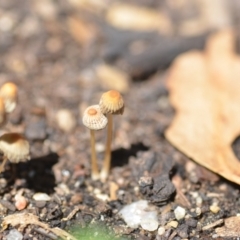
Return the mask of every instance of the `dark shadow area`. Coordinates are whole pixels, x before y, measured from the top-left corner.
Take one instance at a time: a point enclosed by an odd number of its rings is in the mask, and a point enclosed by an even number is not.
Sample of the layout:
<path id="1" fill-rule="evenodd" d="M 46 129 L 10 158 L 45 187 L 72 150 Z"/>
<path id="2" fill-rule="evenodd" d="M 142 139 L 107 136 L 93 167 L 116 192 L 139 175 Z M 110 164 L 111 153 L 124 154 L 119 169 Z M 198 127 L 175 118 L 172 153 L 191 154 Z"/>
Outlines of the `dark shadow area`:
<path id="1" fill-rule="evenodd" d="M 38 158 L 32 159 L 28 162 L 24 163 L 19 163 L 16 167 L 16 179 L 26 179 L 26 183 L 27 187 L 35 191 L 36 192 L 44 192 L 49 194 L 54 192 L 55 182 L 55 178 L 52 169 L 53 165 L 54 165 L 58 162 L 59 156 L 55 153 L 50 153 L 49 155 Z"/>
<path id="2" fill-rule="evenodd" d="M 128 164 L 129 158 L 131 156 L 136 156 L 137 152 L 141 151 L 145 151 L 149 150 L 149 147 L 146 146 L 142 143 L 135 143 L 137 144 L 132 144 L 130 149 L 126 149 L 122 148 L 116 150 L 112 152 L 112 158 L 111 167 L 120 167 L 125 165 Z"/>
<path id="3" fill-rule="evenodd" d="M 232 145 L 232 148 L 234 153 L 239 160 L 240 160 L 240 136 L 237 138 L 236 138 Z"/>

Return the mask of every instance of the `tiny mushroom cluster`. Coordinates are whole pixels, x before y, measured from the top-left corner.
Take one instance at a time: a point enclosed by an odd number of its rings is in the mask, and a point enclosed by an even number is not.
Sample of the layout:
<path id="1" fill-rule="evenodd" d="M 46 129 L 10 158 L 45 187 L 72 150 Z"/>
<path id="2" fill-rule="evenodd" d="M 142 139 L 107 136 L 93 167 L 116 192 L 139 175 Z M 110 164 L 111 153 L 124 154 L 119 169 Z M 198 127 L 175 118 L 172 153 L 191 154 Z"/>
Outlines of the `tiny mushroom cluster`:
<path id="1" fill-rule="evenodd" d="M 109 174 L 111 163 L 111 147 L 113 127 L 113 115 L 118 114 L 123 114 L 124 108 L 124 103 L 123 99 L 121 95 L 118 91 L 114 90 L 109 91 L 104 93 L 103 94 L 100 100 L 99 105 L 93 105 L 87 108 L 84 112 L 82 121 L 85 126 L 90 129 L 91 141 L 91 163 L 92 167 L 91 176 L 93 180 L 101 179 L 104 182 L 107 178 Z M 107 135 L 105 154 L 102 169 L 100 175 L 98 167 L 95 146 L 95 138 L 94 131 L 102 129 L 106 127 L 108 124 Z"/>
<path id="2" fill-rule="evenodd" d="M 28 141 L 21 135 L 17 133 L 6 133 L 1 136 L 0 137 L 0 151 L 3 155 L 2 164 L 1 162 L 0 169 L 0 173 L 4 171 L 4 167 L 7 161 L 8 160 L 13 163 L 17 163 L 22 161 L 26 161 L 30 159 L 30 149 Z M 10 82 L 4 83 L 0 89 L 0 126 L 2 126 L 6 123 L 7 114 L 12 112 L 15 108 L 17 104 L 17 100 L 18 92 L 17 86 L 13 83 Z"/>

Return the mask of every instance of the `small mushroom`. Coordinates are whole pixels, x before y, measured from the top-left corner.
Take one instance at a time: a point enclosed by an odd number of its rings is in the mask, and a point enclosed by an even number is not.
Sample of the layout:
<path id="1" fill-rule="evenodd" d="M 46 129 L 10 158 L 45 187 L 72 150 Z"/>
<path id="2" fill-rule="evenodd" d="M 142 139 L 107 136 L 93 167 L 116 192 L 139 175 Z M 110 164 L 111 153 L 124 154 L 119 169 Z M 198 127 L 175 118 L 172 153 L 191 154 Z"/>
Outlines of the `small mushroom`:
<path id="1" fill-rule="evenodd" d="M 5 123 L 6 119 L 6 114 L 4 102 L 2 98 L 0 98 L 0 126 L 1 126 Z"/>
<path id="2" fill-rule="evenodd" d="M 4 84 L 3 84 L 1 88 L 0 89 L 0 97 L 3 98 L 5 106 L 5 111 L 8 113 L 12 112 L 15 108 L 17 103 L 18 90 L 16 85 L 14 83 L 8 82 Z"/>
<path id="3" fill-rule="evenodd" d="M 90 133 L 91 139 L 90 137 L 91 143 L 91 176 L 93 180 L 95 180 L 99 179 L 99 169 L 98 169 L 96 153 L 95 146 L 95 130 L 100 130 L 106 127 L 106 126 L 108 122 L 106 117 L 101 113 L 99 105 L 93 105 L 89 107 L 84 111 L 84 112 L 82 121 L 85 126 L 90 129 Z"/>
<path id="4" fill-rule="evenodd" d="M 0 166 L 0 173 L 4 171 L 4 167 L 6 163 L 7 159 L 8 160 L 13 163 L 26 162 L 24 161 L 30 160 L 30 149 L 28 141 L 21 135 L 17 133 L 5 133 L 7 134 L 3 134 L 0 138 L 0 150 L 3 154 L 3 161 L 1 165 Z"/>
<path id="5" fill-rule="evenodd" d="M 105 154 L 102 171 L 101 170 L 100 176 L 102 181 L 105 181 L 109 174 L 111 162 L 111 145 L 112 139 L 113 123 L 112 115 L 121 114 L 123 114 L 124 108 L 124 103 L 123 99 L 121 95 L 118 91 L 114 90 L 110 90 L 110 91 L 103 93 L 102 97 L 101 97 L 99 105 L 102 113 L 107 115 L 108 121 L 107 139 L 106 144 L 106 149 Z"/>

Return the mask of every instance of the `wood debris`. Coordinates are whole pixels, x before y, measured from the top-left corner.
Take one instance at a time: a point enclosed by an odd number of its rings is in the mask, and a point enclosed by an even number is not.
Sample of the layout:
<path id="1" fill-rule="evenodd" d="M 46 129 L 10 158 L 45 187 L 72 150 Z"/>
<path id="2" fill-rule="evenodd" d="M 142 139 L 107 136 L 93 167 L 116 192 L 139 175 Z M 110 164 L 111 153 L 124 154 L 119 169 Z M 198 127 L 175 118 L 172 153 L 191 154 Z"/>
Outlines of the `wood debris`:
<path id="1" fill-rule="evenodd" d="M 5 230 L 10 225 L 14 227 L 19 225 L 22 227 L 24 227 L 28 225 L 36 225 L 48 231 L 53 233 L 61 238 L 65 240 L 77 240 L 76 238 L 69 234 L 65 231 L 59 228 L 50 228 L 47 223 L 43 223 L 39 221 L 37 216 L 30 213 L 19 213 L 15 214 L 9 215 L 5 217 L 4 218 L 1 225 L 2 227 L 1 232 Z"/>

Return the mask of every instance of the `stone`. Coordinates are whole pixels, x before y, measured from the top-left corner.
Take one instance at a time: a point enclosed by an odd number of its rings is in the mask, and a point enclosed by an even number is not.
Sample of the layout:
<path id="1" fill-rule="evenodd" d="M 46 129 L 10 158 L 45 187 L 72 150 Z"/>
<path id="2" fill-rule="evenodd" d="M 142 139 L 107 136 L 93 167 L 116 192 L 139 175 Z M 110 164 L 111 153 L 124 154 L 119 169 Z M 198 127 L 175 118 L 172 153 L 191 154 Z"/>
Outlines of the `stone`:
<path id="1" fill-rule="evenodd" d="M 177 228 L 178 224 L 178 222 L 176 221 L 172 221 L 167 224 L 168 227 Z"/>
<path id="2" fill-rule="evenodd" d="M 61 130 L 65 132 L 69 132 L 73 130 L 76 126 L 76 121 L 75 117 L 71 111 L 67 109 L 61 109 L 57 112 L 56 116 L 56 120 L 58 125 Z"/>
<path id="3" fill-rule="evenodd" d="M 102 88 L 107 89 L 114 89 L 120 92 L 121 93 L 126 93 L 129 89 L 130 79 L 128 75 L 126 73 L 119 69 L 113 66 L 105 64 L 100 64 L 102 65 L 98 65 L 96 69 L 96 75 L 99 80 L 102 87 Z"/>
<path id="4" fill-rule="evenodd" d="M 8 234 L 6 236 L 6 240 L 22 240 L 23 239 L 23 235 L 18 231 L 15 229 L 11 229 L 13 230 L 10 230 Z"/>
<path id="5" fill-rule="evenodd" d="M 121 209 L 119 213 L 129 227 L 133 228 L 137 228 L 140 224 L 144 230 L 153 231 L 157 230 L 158 225 L 158 221 L 157 212 L 155 208 L 155 207 L 149 205 L 147 201 L 145 200 L 139 200 L 141 201 L 134 202 L 130 204 L 125 206 Z"/>
<path id="6" fill-rule="evenodd" d="M 163 227 L 159 227 L 158 230 L 158 235 L 160 235 L 160 236 L 164 234 L 165 232 L 165 228 Z"/>
<path id="7" fill-rule="evenodd" d="M 220 211 L 220 207 L 219 206 L 212 204 L 214 205 L 209 206 L 211 207 L 209 208 L 212 213 L 216 214 Z"/>
<path id="8" fill-rule="evenodd" d="M 184 218 L 186 213 L 186 210 L 183 208 L 179 206 L 174 210 L 174 213 L 177 220 L 180 220 Z"/>
<path id="9" fill-rule="evenodd" d="M 51 199 L 51 197 L 45 193 L 36 193 L 33 195 L 33 199 L 36 201 L 50 201 Z"/>
<path id="10" fill-rule="evenodd" d="M 46 122 L 45 118 L 41 117 L 33 117 L 33 120 L 26 126 L 25 133 L 26 138 L 30 140 L 43 140 L 47 137 L 46 126 Z"/>

